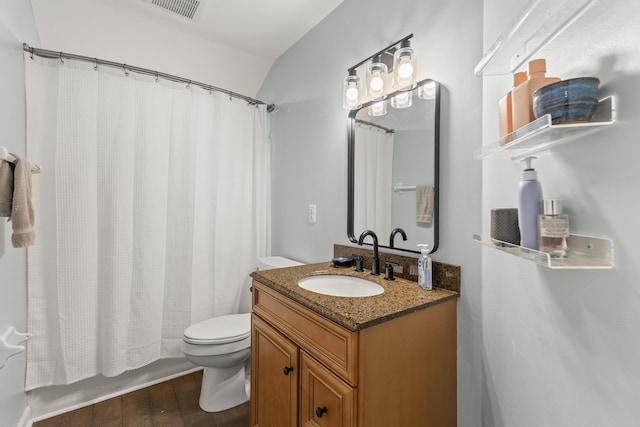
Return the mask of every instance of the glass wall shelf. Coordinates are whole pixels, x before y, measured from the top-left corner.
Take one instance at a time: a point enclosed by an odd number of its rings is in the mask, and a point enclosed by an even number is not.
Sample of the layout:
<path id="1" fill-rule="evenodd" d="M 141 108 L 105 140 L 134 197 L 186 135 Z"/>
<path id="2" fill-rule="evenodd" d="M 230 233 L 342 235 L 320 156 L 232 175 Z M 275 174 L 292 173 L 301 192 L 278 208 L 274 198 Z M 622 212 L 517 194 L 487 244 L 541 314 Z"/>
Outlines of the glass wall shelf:
<path id="1" fill-rule="evenodd" d="M 548 253 L 526 248 L 497 240 L 484 236 L 474 235 L 474 240 L 485 246 L 499 250 L 536 263 L 542 266 L 552 269 L 612 269 L 614 265 L 614 252 L 613 243 L 610 239 L 606 239 L 580 235 L 575 234 L 571 234 L 569 238 L 570 255 L 565 258 L 559 258 L 551 257 Z"/>
<path id="2" fill-rule="evenodd" d="M 531 57 L 539 52 L 574 22 L 590 7 L 598 0 L 533 0 L 522 13 L 497 39 L 474 69 L 475 76 L 511 74 L 520 69 Z"/>
<path id="3" fill-rule="evenodd" d="M 500 139 L 496 142 L 482 147 L 474 152 L 474 158 L 479 159 L 499 153 L 508 155 L 513 160 L 521 159 L 531 154 L 545 150 L 561 143 L 575 139 L 605 128 L 615 122 L 615 97 L 611 96 L 600 100 L 595 114 L 590 122 L 567 124 L 552 124 L 550 115 L 546 115 L 537 119 Z"/>

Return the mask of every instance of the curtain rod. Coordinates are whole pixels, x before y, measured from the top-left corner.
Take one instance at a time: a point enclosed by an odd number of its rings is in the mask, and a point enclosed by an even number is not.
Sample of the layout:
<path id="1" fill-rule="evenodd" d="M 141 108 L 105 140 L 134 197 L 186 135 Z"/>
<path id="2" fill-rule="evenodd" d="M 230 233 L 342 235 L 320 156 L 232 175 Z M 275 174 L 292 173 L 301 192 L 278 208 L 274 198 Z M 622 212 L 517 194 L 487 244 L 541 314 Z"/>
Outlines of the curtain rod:
<path id="1" fill-rule="evenodd" d="M 267 104 L 262 101 L 234 92 L 214 86 L 153 70 L 97 58 L 93 58 L 64 52 L 59 52 L 31 47 L 27 44 L 23 42 L 23 50 L 30 53 L 31 57 L 35 55 L 46 58 L 53 59 L 61 59 L 59 60 L 69 59 L 94 63 L 96 67 L 100 65 L 121 69 L 126 73 L 131 72 L 153 76 L 157 79 L 161 78 L 175 82 L 198 86 L 206 90 L 220 92 L 228 95 L 232 97 L 244 100 L 252 105 L 267 105 L 267 112 L 271 112 L 275 110 L 275 104 Z"/>
<path id="2" fill-rule="evenodd" d="M 379 125 L 375 123 L 363 120 L 357 119 L 355 121 L 356 123 L 377 128 L 386 132 L 387 133 L 395 133 L 395 130 Z"/>

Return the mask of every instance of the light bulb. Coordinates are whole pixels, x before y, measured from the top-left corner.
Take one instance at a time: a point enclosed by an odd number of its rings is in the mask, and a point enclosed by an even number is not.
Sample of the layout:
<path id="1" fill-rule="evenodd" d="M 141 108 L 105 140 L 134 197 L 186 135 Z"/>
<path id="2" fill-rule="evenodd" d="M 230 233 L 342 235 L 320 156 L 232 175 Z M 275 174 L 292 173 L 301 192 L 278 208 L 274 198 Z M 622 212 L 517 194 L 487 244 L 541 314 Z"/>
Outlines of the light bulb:
<path id="1" fill-rule="evenodd" d="M 354 102 L 352 101 L 357 101 L 358 97 L 358 89 L 355 87 L 349 87 L 346 91 L 345 95 L 347 99 L 348 100 Z"/>
<path id="2" fill-rule="evenodd" d="M 409 40 L 404 40 L 401 45 L 401 46 L 394 54 L 394 85 L 396 89 L 401 89 L 407 87 L 411 87 L 415 85 L 416 73 L 416 58 L 414 49 L 410 45 Z"/>
<path id="3" fill-rule="evenodd" d="M 379 91 L 383 88 L 384 84 L 384 82 L 382 78 L 379 73 L 376 73 L 370 80 L 370 87 L 372 91 Z"/>
<path id="4" fill-rule="evenodd" d="M 366 84 L 368 95 L 371 99 L 376 99 L 385 96 L 387 83 L 386 81 L 387 77 L 387 67 L 384 63 L 380 62 L 380 57 L 378 56 L 367 66 L 366 79 Z"/>
<path id="5" fill-rule="evenodd" d="M 411 77 L 413 73 L 413 66 L 410 61 L 406 61 L 403 57 L 397 71 L 398 75 L 401 79 L 407 79 Z"/>
<path id="6" fill-rule="evenodd" d="M 351 110 L 355 109 L 360 107 L 360 92 L 359 88 L 360 84 L 360 80 L 355 70 L 349 70 L 349 75 L 344 79 L 343 86 L 343 108 Z"/>

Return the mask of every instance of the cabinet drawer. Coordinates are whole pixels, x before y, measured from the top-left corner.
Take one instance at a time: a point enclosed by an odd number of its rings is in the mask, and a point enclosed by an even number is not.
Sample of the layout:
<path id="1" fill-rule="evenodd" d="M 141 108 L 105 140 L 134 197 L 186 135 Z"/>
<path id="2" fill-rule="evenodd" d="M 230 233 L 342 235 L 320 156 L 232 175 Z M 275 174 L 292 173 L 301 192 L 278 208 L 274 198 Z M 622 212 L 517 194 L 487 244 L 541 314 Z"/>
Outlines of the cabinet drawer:
<path id="1" fill-rule="evenodd" d="M 300 351 L 300 425 L 304 427 L 354 427 L 356 420 L 356 390 L 347 384 L 303 351 Z"/>
<path id="2" fill-rule="evenodd" d="M 294 342 L 341 377 L 352 386 L 357 386 L 357 379 L 356 352 L 358 344 L 358 335 L 332 322 L 256 281 L 253 281 L 253 312 L 269 322 Z"/>

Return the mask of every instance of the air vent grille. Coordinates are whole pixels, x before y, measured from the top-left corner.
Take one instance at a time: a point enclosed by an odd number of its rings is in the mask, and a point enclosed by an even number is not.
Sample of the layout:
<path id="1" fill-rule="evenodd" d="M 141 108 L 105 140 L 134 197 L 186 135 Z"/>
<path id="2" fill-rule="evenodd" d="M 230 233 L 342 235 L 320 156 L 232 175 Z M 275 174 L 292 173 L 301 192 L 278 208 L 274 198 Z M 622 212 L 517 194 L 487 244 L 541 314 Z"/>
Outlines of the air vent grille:
<path id="1" fill-rule="evenodd" d="M 193 20 L 199 7 L 201 2 L 198 0 L 151 0 L 151 3 L 157 6 L 176 14 L 180 15 L 189 19 Z"/>

